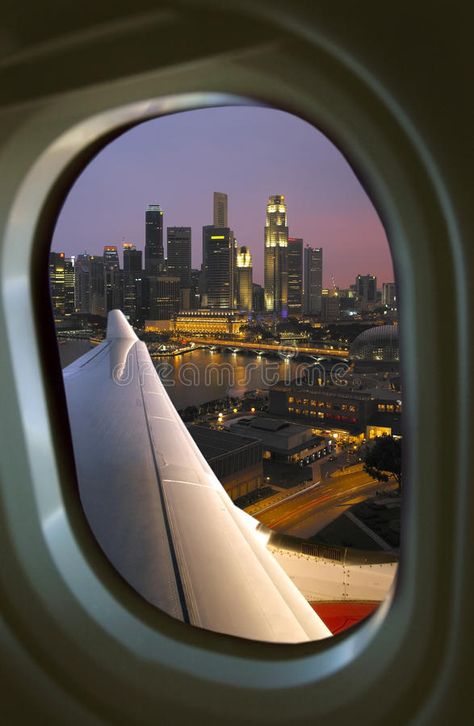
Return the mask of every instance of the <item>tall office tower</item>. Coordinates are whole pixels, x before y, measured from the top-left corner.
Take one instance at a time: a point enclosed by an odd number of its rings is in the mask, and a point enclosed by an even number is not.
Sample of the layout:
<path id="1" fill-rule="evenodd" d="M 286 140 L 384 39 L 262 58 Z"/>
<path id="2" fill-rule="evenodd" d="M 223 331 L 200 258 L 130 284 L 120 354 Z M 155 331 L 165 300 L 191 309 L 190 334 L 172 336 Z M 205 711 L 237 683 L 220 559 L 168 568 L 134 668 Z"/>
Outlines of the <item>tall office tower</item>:
<path id="1" fill-rule="evenodd" d="M 288 239 L 288 315 L 300 315 L 302 312 L 303 288 L 303 239 L 290 237 Z"/>
<path id="2" fill-rule="evenodd" d="M 90 282 L 89 259 L 89 255 L 85 253 L 76 256 L 74 268 L 75 280 L 75 309 L 78 313 L 85 314 L 90 313 Z"/>
<path id="3" fill-rule="evenodd" d="M 288 297 L 288 277 L 287 266 L 288 238 L 287 215 L 284 195 L 274 195 L 269 197 L 266 210 L 266 217 L 264 243 L 264 276 L 265 298 L 265 310 L 286 317 Z"/>
<path id="4" fill-rule="evenodd" d="M 103 257 L 104 265 L 104 303 L 105 315 L 113 309 L 121 308 L 120 291 L 120 268 L 118 252 L 116 245 L 105 245 Z"/>
<path id="5" fill-rule="evenodd" d="M 49 277 L 51 301 L 53 310 L 53 315 L 55 322 L 59 322 L 64 318 L 65 310 L 65 290 L 64 286 L 65 270 L 65 256 L 64 252 L 50 252 L 49 257 Z"/>
<path id="6" fill-rule="evenodd" d="M 236 258 L 236 267 L 237 305 L 240 310 L 248 312 L 252 310 L 252 276 L 253 272 L 252 267 L 252 257 L 250 252 L 247 247 L 243 246 L 237 249 Z"/>
<path id="7" fill-rule="evenodd" d="M 100 256 L 91 255 L 89 258 L 89 278 L 90 282 L 89 286 L 90 306 L 90 313 L 93 315 L 102 316 L 106 316 L 104 291 L 105 287 L 104 258 Z"/>
<path id="8" fill-rule="evenodd" d="M 323 252 L 322 248 L 312 248 L 308 245 L 304 250 L 304 312 L 308 314 L 321 314 L 322 306 L 322 280 Z"/>
<path id="9" fill-rule="evenodd" d="M 366 275 L 357 275 L 355 283 L 356 289 L 362 311 L 375 307 L 377 300 L 377 278 L 372 275 L 368 274 Z"/>
<path id="10" fill-rule="evenodd" d="M 213 199 L 213 226 L 223 228 L 228 226 L 228 198 L 227 194 L 219 192 L 214 192 Z"/>
<path id="11" fill-rule="evenodd" d="M 382 283 L 382 304 L 389 307 L 396 307 L 397 301 L 396 286 L 394 282 L 389 283 Z"/>
<path id="12" fill-rule="evenodd" d="M 75 281 L 74 262 L 74 258 L 65 258 L 64 265 L 64 313 L 65 317 L 69 317 L 75 313 Z"/>
<path id="13" fill-rule="evenodd" d="M 149 320 L 170 320 L 175 314 L 179 312 L 180 296 L 180 278 L 166 275 L 154 276 L 148 278 L 149 286 Z"/>
<path id="14" fill-rule="evenodd" d="M 338 320 L 340 315 L 340 299 L 337 293 L 332 291 L 328 291 L 328 294 L 323 295 L 322 297 L 321 318 L 326 322 L 334 322 Z"/>
<path id="15" fill-rule="evenodd" d="M 156 275 L 161 273 L 164 268 L 163 226 L 163 212 L 159 205 L 149 205 L 146 212 L 145 219 L 145 273 L 148 275 Z"/>
<path id="16" fill-rule="evenodd" d="M 233 232 L 227 227 L 204 226 L 203 231 L 203 248 L 206 252 L 206 263 L 202 266 L 205 270 L 205 283 L 207 291 L 207 304 L 210 308 L 219 309 L 233 309 L 235 305 L 235 286 L 234 282 L 235 272 L 235 244 Z"/>
<path id="17" fill-rule="evenodd" d="M 190 280 L 190 309 L 193 310 L 199 309 L 201 301 L 200 286 L 201 270 L 195 269 L 191 269 Z"/>
<path id="18" fill-rule="evenodd" d="M 142 281 L 143 277 L 142 262 L 142 251 L 136 249 L 135 245 L 128 243 L 123 243 L 123 271 L 121 276 L 122 282 L 121 301 L 122 299 L 122 310 L 127 318 L 132 324 L 136 324 L 142 317 Z"/>
<path id="19" fill-rule="evenodd" d="M 261 285 L 257 283 L 253 283 L 252 288 L 252 309 L 255 314 L 258 314 L 264 312 L 265 302 L 264 289 Z"/>
<path id="20" fill-rule="evenodd" d="M 167 227 L 167 270 L 169 275 L 180 278 L 181 287 L 186 289 L 190 288 L 191 262 L 191 227 Z"/>

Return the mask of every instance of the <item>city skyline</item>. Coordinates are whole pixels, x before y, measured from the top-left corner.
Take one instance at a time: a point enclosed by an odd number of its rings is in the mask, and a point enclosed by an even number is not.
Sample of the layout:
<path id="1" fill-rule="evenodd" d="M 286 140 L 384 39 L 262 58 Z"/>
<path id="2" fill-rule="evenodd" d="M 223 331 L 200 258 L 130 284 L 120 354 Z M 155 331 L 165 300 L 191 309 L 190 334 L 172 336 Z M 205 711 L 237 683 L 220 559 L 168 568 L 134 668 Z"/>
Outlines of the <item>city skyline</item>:
<path id="1" fill-rule="evenodd" d="M 305 245 L 325 248 L 324 286 L 330 285 L 333 274 L 338 287 L 353 284 L 356 274 L 370 273 L 387 282 L 394 280 L 390 251 L 380 219 L 347 162 L 329 140 L 307 123 L 287 113 L 264 108 L 233 107 L 190 112 L 147 122 L 126 133 L 98 154 L 76 181 L 61 211 L 53 238 L 52 249 L 63 250 L 67 256 L 83 253 L 100 254 L 105 244 L 115 244 L 120 250 L 125 241 L 145 250 L 144 212 L 149 205 L 159 205 L 163 212 L 163 227 L 192 227 L 192 265 L 200 268 L 202 248 L 202 227 L 213 222 L 213 194 L 217 191 L 227 193 L 229 202 L 229 227 L 234 231 L 237 243 L 250 249 L 254 263 L 254 281 L 263 283 L 265 205 L 270 194 L 283 194 L 287 201 L 289 235 L 303 238 Z M 153 164 L 158 157 L 162 163 L 159 173 Z M 270 179 L 276 179 L 269 192 Z M 319 174 L 311 174 L 317 166 Z"/>

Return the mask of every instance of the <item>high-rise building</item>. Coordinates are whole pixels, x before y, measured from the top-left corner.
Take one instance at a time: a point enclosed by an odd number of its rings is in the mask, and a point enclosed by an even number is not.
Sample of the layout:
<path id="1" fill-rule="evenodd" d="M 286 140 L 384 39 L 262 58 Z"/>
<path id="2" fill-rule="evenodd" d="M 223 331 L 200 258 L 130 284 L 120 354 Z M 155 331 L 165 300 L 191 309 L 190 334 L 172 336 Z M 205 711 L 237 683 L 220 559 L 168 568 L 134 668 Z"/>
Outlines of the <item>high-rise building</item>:
<path id="1" fill-rule="evenodd" d="M 304 312 L 308 314 L 320 315 L 322 308 L 322 279 L 323 253 L 322 248 L 312 248 L 308 245 L 304 250 Z"/>
<path id="2" fill-rule="evenodd" d="M 120 293 L 120 268 L 118 252 L 116 245 L 105 245 L 103 257 L 104 267 L 104 304 L 105 314 L 121 306 Z"/>
<path id="3" fill-rule="evenodd" d="M 340 298 L 336 291 L 327 291 L 327 294 L 322 295 L 321 302 L 321 316 L 324 322 L 334 322 L 338 320 L 340 315 Z"/>
<path id="4" fill-rule="evenodd" d="M 228 198 L 227 194 L 220 192 L 214 192 L 213 199 L 213 226 L 223 228 L 228 227 Z"/>
<path id="5" fill-rule="evenodd" d="M 288 239 L 288 315 L 298 315 L 302 313 L 303 287 L 303 239 L 290 237 Z"/>
<path id="6" fill-rule="evenodd" d="M 265 304 L 264 288 L 258 283 L 252 283 L 252 309 L 255 314 L 259 314 L 264 312 Z"/>
<path id="7" fill-rule="evenodd" d="M 396 307 L 397 303 L 396 286 L 394 282 L 388 283 L 382 283 L 382 304 L 391 308 Z"/>
<path id="8" fill-rule="evenodd" d="M 167 270 L 169 275 L 180 278 L 181 288 L 190 288 L 191 262 L 191 227 L 167 227 Z"/>
<path id="9" fill-rule="evenodd" d="M 227 227 L 204 226 L 203 231 L 203 247 L 206 251 L 205 273 L 207 293 L 207 305 L 214 309 L 233 309 L 235 305 L 235 286 L 234 282 L 235 272 L 235 244 L 233 232 Z"/>
<path id="10" fill-rule="evenodd" d="M 164 268 L 163 226 L 163 212 L 159 205 L 149 205 L 146 211 L 145 218 L 145 271 L 147 275 L 156 275 L 161 273 Z"/>
<path id="11" fill-rule="evenodd" d="M 273 312 L 284 317 L 287 315 L 288 291 L 288 274 L 287 267 L 288 237 L 287 214 L 284 195 L 271 195 L 267 203 L 264 242 L 264 276 L 265 298 L 265 311 Z"/>
<path id="12" fill-rule="evenodd" d="M 148 315 L 150 320 L 170 320 L 173 316 L 179 312 L 180 296 L 180 278 L 166 275 L 160 275 L 158 276 L 152 276 L 148 278 L 149 286 L 149 311 Z"/>
<path id="13" fill-rule="evenodd" d="M 101 256 L 90 255 L 89 258 L 89 287 L 90 313 L 93 315 L 102 316 L 102 317 L 106 315 L 104 290 L 105 279 L 104 268 L 104 258 Z"/>
<path id="14" fill-rule="evenodd" d="M 75 313 L 75 281 L 74 262 L 74 258 L 65 258 L 64 265 L 64 313 L 65 317 L 69 317 Z"/>
<path id="15" fill-rule="evenodd" d="M 237 300 L 237 305 L 240 310 L 248 312 L 252 310 L 252 276 L 253 272 L 252 267 L 252 257 L 250 252 L 247 247 L 243 246 L 238 249 L 236 254 Z"/>
<path id="16" fill-rule="evenodd" d="M 50 252 L 49 257 L 49 275 L 51 300 L 53 311 L 53 315 L 55 322 L 63 319 L 65 311 L 65 291 L 64 287 L 65 267 L 65 256 L 64 252 Z"/>
<path id="17" fill-rule="evenodd" d="M 136 249 L 135 245 L 128 243 L 123 243 L 123 262 L 122 283 L 122 310 L 131 323 L 135 324 L 144 317 L 142 313 L 142 283 L 143 279 L 142 260 L 142 251 Z"/>
<path id="18" fill-rule="evenodd" d="M 366 275 L 357 275 L 355 283 L 356 289 L 362 311 L 375 307 L 377 300 L 377 278 L 372 275 L 368 274 Z"/>
<path id="19" fill-rule="evenodd" d="M 89 259 L 89 255 L 85 253 L 76 256 L 74 268 L 75 280 L 75 310 L 79 313 L 86 314 L 90 312 L 90 280 Z"/>

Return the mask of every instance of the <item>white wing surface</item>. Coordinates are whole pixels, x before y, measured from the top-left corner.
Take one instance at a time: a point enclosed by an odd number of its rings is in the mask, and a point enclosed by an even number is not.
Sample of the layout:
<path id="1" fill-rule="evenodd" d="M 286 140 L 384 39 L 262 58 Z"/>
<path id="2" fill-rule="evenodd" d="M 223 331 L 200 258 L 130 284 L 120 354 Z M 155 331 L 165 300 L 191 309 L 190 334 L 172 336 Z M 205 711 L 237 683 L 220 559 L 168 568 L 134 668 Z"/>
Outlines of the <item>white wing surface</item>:
<path id="1" fill-rule="evenodd" d="M 157 374 L 144 343 L 139 341 L 120 311 L 109 312 L 106 341 L 63 370 L 81 500 L 90 525 L 100 545 L 115 568 L 144 598 L 176 618 L 207 629 L 262 641 L 301 642 L 323 638 L 332 635 L 266 547 L 265 535 L 257 531 L 251 518 L 235 507 L 192 439 L 170 400 Z"/>

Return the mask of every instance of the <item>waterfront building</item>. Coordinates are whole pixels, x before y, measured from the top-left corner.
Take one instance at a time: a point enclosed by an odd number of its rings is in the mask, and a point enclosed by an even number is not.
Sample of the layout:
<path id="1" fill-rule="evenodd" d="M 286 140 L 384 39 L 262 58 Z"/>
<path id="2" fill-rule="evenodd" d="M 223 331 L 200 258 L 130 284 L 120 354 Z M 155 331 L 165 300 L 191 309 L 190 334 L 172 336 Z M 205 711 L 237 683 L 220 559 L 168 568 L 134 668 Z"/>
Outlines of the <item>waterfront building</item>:
<path id="1" fill-rule="evenodd" d="M 304 250 L 304 310 L 306 314 L 315 315 L 320 315 L 322 310 L 322 288 L 323 266 L 323 252 L 322 248 L 313 248 L 308 245 Z"/>
<path id="2" fill-rule="evenodd" d="M 192 336 L 210 337 L 223 334 L 234 336 L 241 335 L 240 330 L 241 326 L 247 323 L 247 317 L 244 313 L 220 311 L 216 310 L 197 310 L 195 311 L 181 311 L 176 315 L 174 323 L 174 329 L 176 333 L 186 334 Z"/>
<path id="3" fill-rule="evenodd" d="M 284 195 L 273 195 L 269 197 L 266 209 L 266 217 L 264 235 L 264 277 L 265 299 L 265 310 L 286 317 L 288 301 L 288 270 L 287 266 L 288 238 L 287 213 Z"/>
<path id="4" fill-rule="evenodd" d="M 302 311 L 303 293 L 303 239 L 290 237 L 288 239 L 288 315 L 297 316 L 301 315 Z"/>
<path id="5" fill-rule="evenodd" d="M 252 257 L 250 252 L 247 247 L 243 246 L 237 250 L 236 258 L 237 296 L 237 306 L 239 310 L 250 312 L 252 309 L 252 295 L 253 291 L 252 284 Z"/>
<path id="6" fill-rule="evenodd" d="M 233 500 L 250 493 L 261 486 L 263 482 L 263 471 L 262 448 L 261 442 L 248 437 L 243 437 L 227 431 L 220 431 L 197 425 L 188 425 L 188 430 L 205 458 L 229 496 Z"/>
<path id="7" fill-rule="evenodd" d="M 160 205 L 149 205 L 145 214 L 145 273 L 148 275 L 157 275 L 163 272 L 164 268 L 163 226 L 163 212 Z"/>

